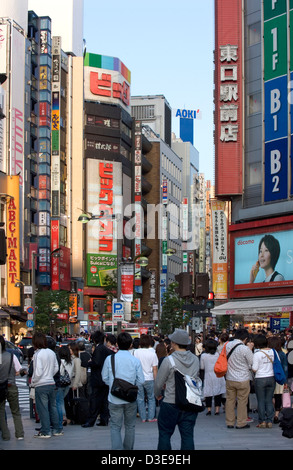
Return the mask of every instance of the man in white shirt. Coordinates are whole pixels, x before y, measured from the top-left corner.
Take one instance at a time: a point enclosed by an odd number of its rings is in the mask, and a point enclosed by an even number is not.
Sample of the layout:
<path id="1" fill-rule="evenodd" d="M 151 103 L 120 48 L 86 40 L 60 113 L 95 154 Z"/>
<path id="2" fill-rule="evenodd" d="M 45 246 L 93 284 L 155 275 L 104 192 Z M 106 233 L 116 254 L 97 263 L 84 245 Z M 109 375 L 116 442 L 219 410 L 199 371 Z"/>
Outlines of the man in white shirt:
<path id="1" fill-rule="evenodd" d="M 133 355 L 139 359 L 142 365 L 145 381 L 143 385 L 142 383 L 139 387 L 137 400 L 138 410 L 142 422 L 152 422 L 157 421 L 156 417 L 156 401 L 154 393 L 154 381 L 156 377 L 158 369 L 158 357 L 152 345 L 152 339 L 150 335 L 142 335 L 140 338 L 139 348 L 133 352 Z"/>

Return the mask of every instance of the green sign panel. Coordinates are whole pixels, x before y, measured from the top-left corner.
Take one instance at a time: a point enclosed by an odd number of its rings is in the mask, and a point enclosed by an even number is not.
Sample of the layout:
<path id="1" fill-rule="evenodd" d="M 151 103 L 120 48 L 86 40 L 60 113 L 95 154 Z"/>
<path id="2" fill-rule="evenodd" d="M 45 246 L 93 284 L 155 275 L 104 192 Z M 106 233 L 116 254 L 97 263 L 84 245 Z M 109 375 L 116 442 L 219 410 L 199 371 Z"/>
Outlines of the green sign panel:
<path id="1" fill-rule="evenodd" d="M 266 21 L 281 15 L 287 12 L 287 0 L 263 0 L 264 21 Z M 290 0 L 291 3 L 292 0 Z"/>
<path id="2" fill-rule="evenodd" d="M 87 285 L 94 287 L 102 287 L 106 285 L 107 276 L 114 278 L 117 271 L 117 255 L 108 255 L 99 253 L 101 254 L 87 254 Z"/>
<path id="3" fill-rule="evenodd" d="M 267 81 L 287 74 L 287 16 L 286 14 L 268 21 L 264 25 L 264 80 Z"/>

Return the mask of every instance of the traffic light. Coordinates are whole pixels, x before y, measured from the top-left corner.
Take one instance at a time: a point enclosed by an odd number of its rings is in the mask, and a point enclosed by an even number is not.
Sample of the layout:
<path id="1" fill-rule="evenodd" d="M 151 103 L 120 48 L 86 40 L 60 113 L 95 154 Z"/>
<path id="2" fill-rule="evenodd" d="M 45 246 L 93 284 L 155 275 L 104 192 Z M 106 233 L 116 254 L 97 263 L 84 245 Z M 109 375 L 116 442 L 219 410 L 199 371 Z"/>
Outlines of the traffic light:
<path id="1" fill-rule="evenodd" d="M 209 292 L 208 297 L 208 299 L 206 303 L 206 308 L 209 309 L 213 309 L 214 307 L 214 294 L 213 292 Z"/>
<path id="2" fill-rule="evenodd" d="M 188 298 L 192 297 L 192 274 L 190 273 L 181 273 L 177 275 L 175 275 L 175 280 L 178 282 L 179 286 L 176 290 L 180 298 Z"/>
<path id="3" fill-rule="evenodd" d="M 195 278 L 195 298 L 201 298 L 208 299 L 209 289 L 209 277 L 208 273 L 196 273 Z"/>

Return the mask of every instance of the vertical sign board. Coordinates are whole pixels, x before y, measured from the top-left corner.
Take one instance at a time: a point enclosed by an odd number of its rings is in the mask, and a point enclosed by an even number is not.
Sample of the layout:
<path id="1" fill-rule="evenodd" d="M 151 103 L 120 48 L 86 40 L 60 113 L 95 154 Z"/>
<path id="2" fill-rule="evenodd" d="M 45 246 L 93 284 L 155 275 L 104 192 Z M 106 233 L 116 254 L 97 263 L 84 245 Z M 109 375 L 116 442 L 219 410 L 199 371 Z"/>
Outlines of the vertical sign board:
<path id="1" fill-rule="evenodd" d="M 86 208 L 88 212 L 98 216 L 104 211 L 105 216 L 98 219 L 87 224 L 87 286 L 104 287 L 107 276 L 113 277 L 117 269 L 117 236 L 115 236 L 115 220 L 111 218 L 121 213 L 122 177 L 122 164 L 118 162 L 103 161 L 95 159 L 86 159 L 86 173 L 87 177 L 86 192 Z"/>
<path id="2" fill-rule="evenodd" d="M 216 299 L 228 299 L 228 253 L 227 249 L 228 245 L 227 230 L 228 222 L 227 224 L 226 205 L 226 201 L 216 201 L 211 201 L 212 221 L 212 232 L 213 254 L 213 290 Z"/>
<path id="3" fill-rule="evenodd" d="M 20 183 L 19 185 L 20 176 L 7 176 L 7 193 L 12 196 L 8 201 L 6 207 L 6 214 L 7 226 L 6 230 L 7 240 L 7 261 L 6 265 L 7 273 L 7 304 L 13 306 L 20 306 L 20 289 L 15 286 L 16 280 L 20 278 L 20 212 L 19 208 L 20 196 Z"/>
<path id="4" fill-rule="evenodd" d="M 264 202 L 270 202 L 285 199 L 288 197 L 288 100 L 288 55 L 287 32 L 288 15 L 287 14 L 287 0 L 263 0 L 263 21 L 264 75 L 264 167 L 265 174 L 264 177 Z"/>
<path id="5" fill-rule="evenodd" d="M 217 196 L 237 195 L 242 193 L 242 171 L 243 149 L 242 112 L 243 108 L 242 55 L 242 0 L 215 0 L 215 21 L 217 26 L 215 40 L 215 103 L 216 107 L 215 118 L 215 176 L 216 185 L 215 190 Z"/>
<path id="6" fill-rule="evenodd" d="M 142 220 L 142 213 L 143 213 L 141 204 L 142 198 L 142 126 L 140 121 L 135 121 L 135 165 L 134 163 L 135 169 L 134 196 L 135 198 L 135 206 L 135 256 L 141 254 L 141 246 L 142 232 L 141 234 L 143 220 Z M 141 265 L 135 263 L 135 292 L 142 294 L 142 289 Z"/>

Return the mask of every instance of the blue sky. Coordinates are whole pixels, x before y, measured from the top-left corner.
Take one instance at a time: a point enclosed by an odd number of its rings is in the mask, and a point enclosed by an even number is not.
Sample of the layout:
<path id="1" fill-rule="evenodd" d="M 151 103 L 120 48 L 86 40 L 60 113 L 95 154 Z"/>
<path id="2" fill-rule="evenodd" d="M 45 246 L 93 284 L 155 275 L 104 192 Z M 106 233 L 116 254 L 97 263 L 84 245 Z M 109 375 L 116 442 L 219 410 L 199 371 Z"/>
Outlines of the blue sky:
<path id="1" fill-rule="evenodd" d="M 150 0 L 146 1 L 136 0 L 110 0 L 103 2 L 95 0 L 84 0 L 84 35 L 87 45 L 87 52 L 117 57 L 123 62 L 131 72 L 131 95 L 164 95 L 172 109 L 200 109 L 203 118 L 194 122 L 194 145 L 200 153 L 200 172 L 205 174 L 205 178 L 213 181 L 214 175 L 213 116 L 213 76 L 214 66 L 213 61 L 214 39 L 214 0 Z M 179 119 L 172 116 L 173 130 L 179 138 Z"/>

